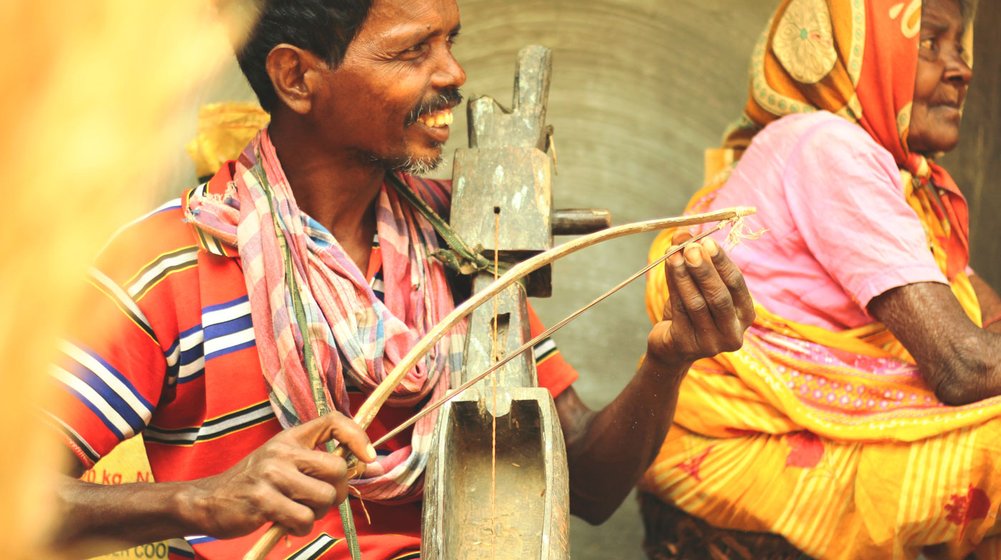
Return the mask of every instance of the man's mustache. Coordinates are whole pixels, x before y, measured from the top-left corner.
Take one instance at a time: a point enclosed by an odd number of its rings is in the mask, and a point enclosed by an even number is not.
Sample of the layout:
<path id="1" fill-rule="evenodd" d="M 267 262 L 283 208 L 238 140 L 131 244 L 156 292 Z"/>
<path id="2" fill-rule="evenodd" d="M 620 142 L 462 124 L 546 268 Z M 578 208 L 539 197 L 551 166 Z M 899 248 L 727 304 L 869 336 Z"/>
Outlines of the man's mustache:
<path id="1" fill-rule="evenodd" d="M 415 123 L 419 117 L 446 109 L 452 108 L 458 105 L 462 102 L 463 98 L 458 87 L 449 87 L 428 99 L 423 101 L 409 113 L 405 124 L 409 126 Z"/>

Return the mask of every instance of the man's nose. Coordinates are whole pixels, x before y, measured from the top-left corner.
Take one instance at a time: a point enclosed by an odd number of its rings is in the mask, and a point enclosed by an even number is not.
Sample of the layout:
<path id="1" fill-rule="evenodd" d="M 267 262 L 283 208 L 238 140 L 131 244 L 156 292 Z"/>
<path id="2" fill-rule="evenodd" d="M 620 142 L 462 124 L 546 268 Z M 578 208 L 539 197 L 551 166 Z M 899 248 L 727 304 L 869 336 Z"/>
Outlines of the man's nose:
<path id="1" fill-rule="evenodd" d="M 466 74 L 463 68 L 455 58 L 450 50 L 445 50 L 440 58 L 440 63 L 435 73 L 432 78 L 433 84 L 436 88 L 453 87 L 460 87 L 466 82 Z"/>

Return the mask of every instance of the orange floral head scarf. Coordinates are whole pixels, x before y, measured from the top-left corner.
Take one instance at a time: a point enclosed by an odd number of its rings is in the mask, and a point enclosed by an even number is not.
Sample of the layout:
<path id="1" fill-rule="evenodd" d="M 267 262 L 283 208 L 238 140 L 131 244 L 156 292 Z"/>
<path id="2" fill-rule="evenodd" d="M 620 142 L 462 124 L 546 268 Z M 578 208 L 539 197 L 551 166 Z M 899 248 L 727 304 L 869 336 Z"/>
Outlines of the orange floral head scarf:
<path id="1" fill-rule="evenodd" d="M 921 155 L 908 151 L 907 142 L 918 59 L 918 47 L 921 24 L 921 0 L 783 0 L 752 54 L 750 94 L 743 118 L 727 132 L 723 146 L 740 152 L 763 126 L 787 114 L 825 110 L 858 124 L 892 154 L 901 169 L 909 203 L 922 218 L 929 233 L 932 248 L 950 279 L 965 268 L 969 257 L 968 212 L 966 202 L 952 178 L 944 169 Z M 975 7 L 972 0 L 959 0 L 969 22 Z M 972 53 L 972 25 L 966 26 L 967 53 Z"/>

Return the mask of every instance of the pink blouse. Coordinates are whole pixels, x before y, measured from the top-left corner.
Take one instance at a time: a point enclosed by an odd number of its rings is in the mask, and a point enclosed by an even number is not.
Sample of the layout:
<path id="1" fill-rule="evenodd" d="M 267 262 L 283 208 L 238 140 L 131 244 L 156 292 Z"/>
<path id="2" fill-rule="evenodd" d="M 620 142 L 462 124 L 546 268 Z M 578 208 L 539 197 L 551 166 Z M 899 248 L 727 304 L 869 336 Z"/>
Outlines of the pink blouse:
<path id="1" fill-rule="evenodd" d="M 768 310 L 793 321 L 839 330 L 861 326 L 873 322 L 865 307 L 873 298 L 893 288 L 917 282 L 946 282 L 930 251 L 922 224 L 905 201 L 899 171 L 891 154 L 875 142 L 862 128 L 826 111 L 787 116 L 771 124 L 757 134 L 724 187 L 717 191 L 712 209 L 741 205 L 757 207 L 757 214 L 745 220 L 751 231 L 765 230 L 760 238 L 743 241 L 728 252 L 743 272 L 753 297 Z"/>

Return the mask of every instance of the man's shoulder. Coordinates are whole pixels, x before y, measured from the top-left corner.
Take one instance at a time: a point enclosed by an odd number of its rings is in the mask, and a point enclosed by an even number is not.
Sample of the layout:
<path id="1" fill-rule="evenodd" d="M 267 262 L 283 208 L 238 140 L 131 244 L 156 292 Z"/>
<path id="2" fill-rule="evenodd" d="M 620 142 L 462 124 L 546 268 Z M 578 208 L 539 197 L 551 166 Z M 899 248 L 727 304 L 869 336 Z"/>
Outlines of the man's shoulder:
<path id="1" fill-rule="evenodd" d="M 116 231 L 102 252 L 113 251 L 127 246 L 146 247 L 154 251 L 166 246 L 188 243 L 195 240 L 189 224 L 185 222 L 182 196 L 168 201 L 125 224 Z"/>
<path id="2" fill-rule="evenodd" d="M 175 264 L 181 261 L 190 261 L 194 265 L 199 247 L 197 238 L 191 226 L 184 220 L 182 196 L 170 200 L 120 227 L 104 247 L 95 261 L 95 267 L 117 283 L 122 284 L 139 274 L 153 263 L 158 262 Z"/>
<path id="3" fill-rule="evenodd" d="M 148 265 L 151 259 L 169 258 L 179 253 L 194 255 L 200 249 L 206 248 L 195 229 L 186 219 L 187 201 L 192 195 L 200 193 L 223 194 L 233 180 L 235 169 L 235 161 L 228 161 L 207 181 L 185 189 L 181 194 L 119 228 L 102 251 L 96 263 L 99 268 L 110 267 L 127 272 Z"/>

